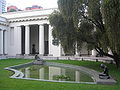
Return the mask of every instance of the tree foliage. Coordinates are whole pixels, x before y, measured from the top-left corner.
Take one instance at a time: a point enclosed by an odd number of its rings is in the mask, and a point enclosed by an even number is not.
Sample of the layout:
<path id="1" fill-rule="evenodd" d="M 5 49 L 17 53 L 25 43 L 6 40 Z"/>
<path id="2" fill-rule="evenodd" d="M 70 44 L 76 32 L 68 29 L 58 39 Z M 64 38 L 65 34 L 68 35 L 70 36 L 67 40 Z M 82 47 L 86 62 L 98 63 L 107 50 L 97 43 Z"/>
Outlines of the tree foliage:
<path id="1" fill-rule="evenodd" d="M 119 67 L 120 69 L 120 37 L 119 39 L 120 35 L 120 0 L 103 0 L 103 2 L 102 7 L 104 20 L 105 24 L 105 28 L 109 43 L 109 47 L 111 50 L 113 54 L 113 56 L 112 56 L 114 59 L 117 65 L 117 67 Z"/>
<path id="2" fill-rule="evenodd" d="M 75 36 L 75 38 L 69 38 L 69 40 L 65 39 L 66 41 L 63 43 L 70 41 L 70 43 L 74 42 L 74 43 L 76 42 L 79 44 L 76 46 L 81 47 L 82 43 L 86 42 L 88 45 L 89 46 L 93 46 L 90 48 L 95 48 L 97 52 L 101 54 L 112 58 L 115 60 L 117 67 L 120 67 L 120 37 L 119 39 L 120 33 L 120 0 L 58 0 L 58 5 L 60 17 L 61 17 L 63 22 L 64 22 L 63 26 L 58 26 L 62 28 L 61 31 L 62 32 L 67 33 L 65 34 L 61 34 L 65 37 L 63 38 L 68 37 L 72 36 L 71 37 Z M 108 54 L 108 50 L 111 50 L 113 54 Z M 73 47 L 73 44 L 68 48 Z M 57 28 L 59 27 L 55 26 L 56 29 L 59 29 Z M 61 43 L 63 42 L 61 39 Z M 57 17 L 56 20 L 57 22 Z M 59 19 L 58 20 L 59 22 Z M 67 34 L 68 33 L 70 34 Z"/>
<path id="3" fill-rule="evenodd" d="M 65 22 L 64 19 L 59 11 L 54 11 L 49 17 L 50 23 L 52 27 L 53 25 L 53 29 L 52 33 L 55 40 L 56 37 L 59 41 L 60 39 L 60 42 L 65 52 L 65 53 L 69 54 L 73 54 L 74 52 L 75 44 L 76 40 L 75 35 L 75 30 L 73 29 L 75 29 L 73 25 L 73 21 L 71 19 L 69 22 Z"/>
<path id="4" fill-rule="evenodd" d="M 116 53 L 120 55 L 120 38 L 119 40 L 120 34 L 120 1 L 118 0 L 104 0 L 103 3 L 103 14 L 105 25 L 105 26 L 107 33 L 109 41 L 109 46 L 114 54 L 115 53 Z"/>

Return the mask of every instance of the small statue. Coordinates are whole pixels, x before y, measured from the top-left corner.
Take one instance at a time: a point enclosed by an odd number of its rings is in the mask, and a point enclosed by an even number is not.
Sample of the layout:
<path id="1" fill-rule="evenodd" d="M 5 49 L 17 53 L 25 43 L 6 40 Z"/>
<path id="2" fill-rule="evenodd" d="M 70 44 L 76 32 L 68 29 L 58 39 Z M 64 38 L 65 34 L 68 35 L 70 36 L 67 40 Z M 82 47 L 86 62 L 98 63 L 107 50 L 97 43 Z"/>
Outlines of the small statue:
<path id="1" fill-rule="evenodd" d="M 36 54 L 35 45 L 36 44 L 32 44 L 32 54 Z"/>
<path id="2" fill-rule="evenodd" d="M 41 59 L 36 53 L 35 58 L 34 64 L 39 64 L 43 65 L 45 61 L 42 59 Z"/>
<path id="3" fill-rule="evenodd" d="M 44 59 L 41 59 L 36 53 L 35 57 L 36 58 L 34 59 L 39 61 Z"/>
<path id="4" fill-rule="evenodd" d="M 99 74 L 99 78 L 102 79 L 109 79 L 110 77 L 108 73 L 109 71 L 107 67 L 108 66 L 106 66 L 103 64 L 100 65 L 100 66 L 103 70 L 103 72 Z"/>

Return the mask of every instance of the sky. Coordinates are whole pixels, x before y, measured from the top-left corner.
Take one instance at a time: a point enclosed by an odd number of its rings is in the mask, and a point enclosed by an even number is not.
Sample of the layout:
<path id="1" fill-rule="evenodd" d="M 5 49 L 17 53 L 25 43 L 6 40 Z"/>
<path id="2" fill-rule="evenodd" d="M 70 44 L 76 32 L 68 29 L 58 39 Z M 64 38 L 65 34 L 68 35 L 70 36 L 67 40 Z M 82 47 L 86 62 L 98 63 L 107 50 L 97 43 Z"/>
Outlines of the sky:
<path id="1" fill-rule="evenodd" d="M 30 6 L 35 5 L 42 6 L 44 9 L 49 8 L 57 8 L 57 0 L 6 0 L 7 5 L 6 6 L 14 5 L 18 7 L 16 8 L 22 9 L 22 10 L 26 8 L 27 7 L 32 7 Z"/>

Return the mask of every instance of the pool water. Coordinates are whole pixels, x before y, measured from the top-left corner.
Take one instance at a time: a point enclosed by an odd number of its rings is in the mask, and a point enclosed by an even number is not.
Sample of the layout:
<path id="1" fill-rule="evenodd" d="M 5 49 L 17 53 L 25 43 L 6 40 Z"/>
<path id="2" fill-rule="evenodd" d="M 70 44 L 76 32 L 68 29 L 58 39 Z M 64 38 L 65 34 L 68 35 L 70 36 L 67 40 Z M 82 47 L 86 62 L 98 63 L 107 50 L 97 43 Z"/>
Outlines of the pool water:
<path id="1" fill-rule="evenodd" d="M 32 65 L 28 67 L 25 67 L 18 70 L 22 72 L 23 72 L 25 76 L 23 77 L 26 78 L 41 79 L 45 80 L 49 80 L 62 81 L 67 81 L 82 82 L 94 82 L 92 78 L 87 74 L 78 70 L 77 70 L 70 68 L 65 68 L 52 66 L 38 65 Z"/>

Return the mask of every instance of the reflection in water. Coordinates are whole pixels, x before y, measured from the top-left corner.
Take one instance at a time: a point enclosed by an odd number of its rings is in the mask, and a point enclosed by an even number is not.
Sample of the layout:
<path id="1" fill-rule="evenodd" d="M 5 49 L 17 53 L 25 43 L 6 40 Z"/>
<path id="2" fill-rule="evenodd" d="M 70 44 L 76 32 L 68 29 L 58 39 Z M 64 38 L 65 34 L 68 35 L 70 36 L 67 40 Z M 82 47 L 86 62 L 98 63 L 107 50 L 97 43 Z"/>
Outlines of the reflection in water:
<path id="1" fill-rule="evenodd" d="M 44 70 L 45 72 L 44 68 L 40 68 L 42 69 L 39 69 L 39 79 L 44 79 Z"/>
<path id="2" fill-rule="evenodd" d="M 36 65 L 32 65 L 32 66 L 25 68 L 19 69 L 25 74 L 25 78 L 32 78 L 39 79 L 52 80 L 67 81 L 84 82 L 93 82 L 92 78 L 84 73 L 76 70 L 75 69 L 65 68 L 50 66 L 44 66 Z"/>
<path id="3" fill-rule="evenodd" d="M 80 75 L 79 71 L 75 71 L 75 76 L 76 74 L 75 79 L 75 81 L 78 82 L 80 81 Z"/>
<path id="4" fill-rule="evenodd" d="M 30 72 L 29 68 L 31 67 L 27 67 L 26 69 L 25 67 L 25 77 L 30 77 Z"/>

